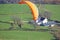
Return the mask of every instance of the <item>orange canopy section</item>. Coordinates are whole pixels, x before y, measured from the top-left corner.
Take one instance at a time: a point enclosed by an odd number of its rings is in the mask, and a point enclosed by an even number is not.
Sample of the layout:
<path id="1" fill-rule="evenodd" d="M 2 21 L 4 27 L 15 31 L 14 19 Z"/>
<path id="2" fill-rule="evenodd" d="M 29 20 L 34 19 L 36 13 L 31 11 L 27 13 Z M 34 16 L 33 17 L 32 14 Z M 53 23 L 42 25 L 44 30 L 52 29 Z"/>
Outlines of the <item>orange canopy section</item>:
<path id="1" fill-rule="evenodd" d="M 38 9 L 35 5 L 36 4 L 31 3 L 33 2 L 28 1 L 24 1 L 24 3 L 28 5 L 32 12 L 33 18 L 35 21 L 38 19 L 39 14 Z"/>

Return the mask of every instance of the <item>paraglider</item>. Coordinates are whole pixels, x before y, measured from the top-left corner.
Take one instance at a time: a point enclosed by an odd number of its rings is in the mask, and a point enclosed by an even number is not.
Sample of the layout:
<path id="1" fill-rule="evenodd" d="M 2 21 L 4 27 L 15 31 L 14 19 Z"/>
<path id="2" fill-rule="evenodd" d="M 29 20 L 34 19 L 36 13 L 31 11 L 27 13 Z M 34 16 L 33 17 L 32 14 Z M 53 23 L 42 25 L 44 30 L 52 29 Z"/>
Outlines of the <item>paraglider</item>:
<path id="1" fill-rule="evenodd" d="M 22 1 L 24 2 L 19 2 L 19 4 L 27 4 L 31 10 L 32 12 L 34 22 L 38 24 L 36 25 L 41 25 L 43 23 L 47 23 L 48 22 L 47 18 L 39 17 L 39 13 L 38 9 L 35 4 L 29 1 Z"/>
<path id="2" fill-rule="evenodd" d="M 19 4 L 23 4 L 21 3 L 25 4 L 24 3 L 28 5 L 32 12 L 33 18 L 33 20 L 37 21 L 35 20 L 37 20 L 39 15 L 38 8 L 37 9 L 36 5 L 29 1 L 25 1 L 23 2 L 19 2 Z"/>
<path id="3" fill-rule="evenodd" d="M 26 0 L 23 0 L 18 3 L 20 4 L 27 4 L 31 10 L 33 17 L 33 19 L 34 23 L 40 26 L 42 25 L 43 26 L 53 26 L 58 23 L 59 22 L 57 22 L 53 20 L 54 21 L 49 21 L 47 17 L 39 17 L 39 13 L 38 9 L 35 4 L 31 2 Z"/>

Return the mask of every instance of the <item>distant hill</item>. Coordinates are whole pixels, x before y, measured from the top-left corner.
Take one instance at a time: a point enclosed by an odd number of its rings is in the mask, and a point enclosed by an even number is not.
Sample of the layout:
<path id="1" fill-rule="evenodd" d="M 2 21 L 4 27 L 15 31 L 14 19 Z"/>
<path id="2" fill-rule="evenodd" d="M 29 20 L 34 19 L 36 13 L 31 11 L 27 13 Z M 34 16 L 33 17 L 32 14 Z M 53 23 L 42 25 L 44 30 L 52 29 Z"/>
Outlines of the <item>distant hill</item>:
<path id="1" fill-rule="evenodd" d="M 7 3 L 8 4 L 13 3 L 17 3 L 21 0 L 0 0 L 0 4 L 4 4 Z"/>
<path id="2" fill-rule="evenodd" d="M 35 3 L 49 3 L 56 4 L 60 4 L 60 0 L 29 0 Z M 3 4 L 7 3 L 8 4 L 13 3 L 17 3 L 21 0 L 0 0 L 0 4 Z"/>

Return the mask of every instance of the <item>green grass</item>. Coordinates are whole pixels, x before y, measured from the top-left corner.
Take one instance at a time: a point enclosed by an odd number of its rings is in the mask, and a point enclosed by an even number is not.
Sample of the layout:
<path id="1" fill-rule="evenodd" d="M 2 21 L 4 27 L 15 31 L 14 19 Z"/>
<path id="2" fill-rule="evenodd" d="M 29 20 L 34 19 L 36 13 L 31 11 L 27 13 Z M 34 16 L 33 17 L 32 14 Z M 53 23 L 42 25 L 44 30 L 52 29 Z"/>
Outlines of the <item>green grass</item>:
<path id="1" fill-rule="evenodd" d="M 26 13 L 27 12 L 28 14 L 29 10 L 29 7 L 26 5 L 14 4 L 15 5 L 11 4 L 0 4 L 0 13 L 3 13 L 3 15 L 5 11 L 5 14 L 11 14 L 22 13 Z M 27 8 L 26 9 L 26 7 L 27 7 Z"/>
<path id="2" fill-rule="evenodd" d="M 53 35 L 49 33 L 49 31 L 44 32 L 38 31 L 31 31 L 27 30 L 29 31 L 16 30 L 0 30 L 0 40 L 52 40 L 53 39 Z M 23 20 L 32 20 L 33 16 L 32 18 L 32 14 L 30 9 L 27 5 L 13 4 L 0 4 L 0 21 L 11 21 L 12 19 L 13 14 L 14 15 L 19 17 Z M 60 20 L 59 16 L 60 18 L 59 14 L 60 16 L 60 10 L 59 12 L 60 8 L 60 5 L 44 5 L 46 6 L 44 7 L 52 13 L 52 15 L 51 19 L 54 20 Z M 0 29 L 8 29 L 10 26 L 10 24 L 2 23 L 0 23 Z M 28 29 L 32 29 L 35 28 L 31 25 L 27 23 L 24 23 L 23 28 Z M 46 27 L 38 27 L 41 29 L 49 29 Z"/>
<path id="3" fill-rule="evenodd" d="M 26 19 L 24 18 L 28 18 L 28 21 L 29 20 L 31 20 L 33 18 L 31 16 L 31 11 L 30 11 L 28 6 L 26 5 L 14 4 L 15 5 L 11 4 L 0 4 L 0 14 L 1 14 L 6 14 L 1 16 L 1 15 L 0 16 L 1 17 L 2 17 L 0 20 L 4 20 L 9 21 L 11 17 L 11 16 L 15 15 L 20 17 L 25 20 L 27 20 L 27 19 Z M 28 17 L 26 16 L 30 16 Z M 5 20 L 4 18 L 5 16 Z M 26 9 L 26 7 L 27 7 L 27 8 Z M 30 18 L 31 18 L 31 19 L 29 19 Z"/>
<path id="4" fill-rule="evenodd" d="M 52 15 L 51 18 L 53 20 L 59 20 L 60 22 L 60 5 L 46 5 L 46 9 L 50 11 Z"/>
<path id="5" fill-rule="evenodd" d="M 42 32 L 30 31 L 0 31 L 0 39 L 3 40 L 52 40 L 53 36 L 52 38 L 52 35 L 47 32 Z"/>

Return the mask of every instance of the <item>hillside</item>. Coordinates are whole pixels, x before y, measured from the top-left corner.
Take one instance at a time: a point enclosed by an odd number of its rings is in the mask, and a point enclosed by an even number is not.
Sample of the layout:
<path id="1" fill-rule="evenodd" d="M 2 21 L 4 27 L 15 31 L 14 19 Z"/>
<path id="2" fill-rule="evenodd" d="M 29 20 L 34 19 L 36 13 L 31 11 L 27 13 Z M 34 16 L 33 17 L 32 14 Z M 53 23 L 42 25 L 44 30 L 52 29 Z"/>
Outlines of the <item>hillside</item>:
<path id="1" fill-rule="evenodd" d="M 8 18 L 9 16 L 11 17 L 12 15 L 18 15 L 20 16 L 23 17 L 22 20 L 23 18 L 25 19 L 25 18 L 31 18 L 32 19 L 31 11 L 27 5 L 20 5 L 20 4 L 9 4 L 9 5 L 8 4 L 0 4 L 0 17 L 1 17 L 1 14 L 4 14 L 4 15 L 2 15 L 2 16 L 4 16 L 2 19 L 0 19 L 0 20 L 5 19 L 4 17 L 7 15 L 8 15 Z M 60 10 L 60 5 L 45 5 L 45 9 L 46 9 L 52 13 L 51 19 L 53 19 L 53 20 L 60 20 L 59 16 L 60 17 L 60 11 L 59 11 Z M 28 19 L 29 21 L 30 19 Z M 28 17 L 29 14 L 29 17 Z M 27 7 L 27 8 L 26 8 Z M 5 16 L 4 15 L 5 15 Z M 7 19 L 6 20 L 7 20 Z"/>
<path id="2" fill-rule="evenodd" d="M 11 25 L 6 23 L 2 23 L 0 22 L 0 40 L 54 40 L 54 38 L 52 34 L 50 34 L 49 29 L 47 27 L 43 27 L 39 26 L 40 30 L 39 31 L 35 30 L 37 31 L 32 30 L 34 29 L 34 26 L 27 23 L 24 23 L 23 27 L 22 25 L 23 30 L 22 31 L 19 27 L 18 29 L 18 26 L 15 25 L 17 29 L 15 30 L 8 30 L 9 27 L 11 27 Z M 30 8 L 26 5 L 14 4 L 0 4 L 0 21 L 10 21 L 12 20 L 12 16 L 14 15 L 19 17 L 23 20 L 28 20 L 26 21 L 32 20 L 32 16 Z M 54 20 L 59 20 L 60 22 L 60 17 L 59 19 L 60 15 L 60 5 L 45 5 L 45 8 L 52 13 L 51 19 Z M 2 29 L 2 30 L 1 31 L 1 29 Z"/>

